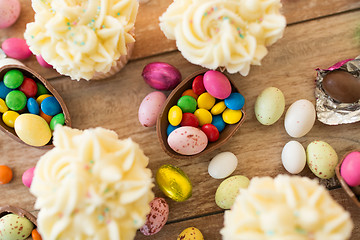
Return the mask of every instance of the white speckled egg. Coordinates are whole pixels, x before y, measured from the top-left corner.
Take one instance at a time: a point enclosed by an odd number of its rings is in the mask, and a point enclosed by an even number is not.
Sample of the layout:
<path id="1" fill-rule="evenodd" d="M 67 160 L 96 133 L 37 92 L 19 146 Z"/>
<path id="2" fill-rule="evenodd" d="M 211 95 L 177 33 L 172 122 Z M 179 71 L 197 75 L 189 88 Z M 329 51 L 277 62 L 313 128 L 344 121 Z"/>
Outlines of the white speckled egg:
<path id="1" fill-rule="evenodd" d="M 284 167 L 289 173 L 296 174 L 301 172 L 304 168 L 306 164 L 306 153 L 304 148 L 299 142 L 295 141 L 289 141 L 284 147 L 282 151 L 281 160 L 282 158 L 282 163 Z"/>
<path id="2" fill-rule="evenodd" d="M 301 99 L 293 103 L 286 112 L 285 119 L 284 123 L 286 131 L 291 137 L 297 138 L 301 137 L 305 135 L 310 131 L 314 124 L 316 116 L 314 105 L 309 101 L 305 99 Z"/>
<path id="3" fill-rule="evenodd" d="M 255 115 L 257 119 L 261 124 L 266 125 L 270 125 L 275 123 L 282 115 L 284 111 L 285 107 L 285 99 L 283 94 L 281 90 L 275 87 L 269 87 L 262 91 L 258 97 L 257 98 L 255 104 Z"/>
<path id="4" fill-rule="evenodd" d="M 148 94 L 143 100 L 140 105 L 138 113 L 138 117 L 141 124 L 146 127 L 150 127 L 155 125 L 157 120 L 157 118 L 165 101 L 166 101 L 166 97 L 164 93 L 157 91 Z"/>
<path id="5" fill-rule="evenodd" d="M 229 152 L 224 152 L 217 154 L 210 162 L 208 167 L 208 171 L 210 176 L 216 179 L 222 179 L 227 177 L 232 174 L 235 170 L 238 164 L 238 160 L 236 156 L 233 153 Z"/>
<path id="6" fill-rule="evenodd" d="M 176 152 L 180 154 L 187 155 L 193 155 L 199 153 L 205 149 L 208 143 L 208 139 L 205 133 L 199 129 L 194 127 L 186 126 L 185 127 L 181 127 L 174 130 L 168 137 L 168 143 L 171 148 Z"/>
<path id="7" fill-rule="evenodd" d="M 312 141 L 308 146 L 306 150 L 307 159 L 307 163 L 311 171 L 318 177 L 324 179 L 329 179 L 335 175 L 335 169 L 338 162 L 338 158 L 337 154 L 333 148 L 327 143 L 322 141 Z"/>

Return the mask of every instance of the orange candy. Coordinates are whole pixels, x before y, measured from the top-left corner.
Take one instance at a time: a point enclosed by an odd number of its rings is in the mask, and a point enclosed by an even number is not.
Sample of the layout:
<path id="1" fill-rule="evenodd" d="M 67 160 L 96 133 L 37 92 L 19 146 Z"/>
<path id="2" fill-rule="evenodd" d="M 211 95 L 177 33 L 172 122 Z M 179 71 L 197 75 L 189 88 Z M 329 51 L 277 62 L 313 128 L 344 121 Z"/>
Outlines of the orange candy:
<path id="1" fill-rule="evenodd" d="M 196 101 L 199 96 L 197 94 L 196 95 L 192 89 L 189 89 L 185 91 L 182 93 L 182 96 L 186 96 L 184 95 L 190 96 L 196 99 Z"/>
<path id="2" fill-rule="evenodd" d="M 7 166 L 3 165 L 0 165 L 0 184 L 6 184 L 10 182 L 12 180 L 13 174 L 12 170 Z"/>
<path id="3" fill-rule="evenodd" d="M 43 112 L 40 108 L 40 116 L 45 119 L 48 124 L 50 124 L 52 117 L 52 116 L 47 115 L 44 113 Z"/>
<path id="4" fill-rule="evenodd" d="M 42 240 L 42 239 L 40 235 L 36 229 L 33 229 L 31 235 L 33 240 Z"/>

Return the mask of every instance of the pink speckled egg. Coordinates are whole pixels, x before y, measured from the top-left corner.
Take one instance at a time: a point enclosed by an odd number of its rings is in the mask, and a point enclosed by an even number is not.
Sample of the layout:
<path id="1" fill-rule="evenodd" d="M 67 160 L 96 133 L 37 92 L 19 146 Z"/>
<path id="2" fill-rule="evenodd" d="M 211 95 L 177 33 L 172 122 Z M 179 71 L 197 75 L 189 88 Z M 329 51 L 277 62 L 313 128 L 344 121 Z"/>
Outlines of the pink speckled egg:
<path id="1" fill-rule="evenodd" d="M 227 77 L 223 74 L 221 72 L 210 70 L 205 73 L 203 79 L 204 86 L 207 92 L 214 97 L 220 99 L 224 99 L 230 96 L 231 92 L 231 84 Z"/>
<path id="2" fill-rule="evenodd" d="M 48 68 L 52 68 L 53 66 L 49 64 L 45 61 L 41 55 L 37 55 L 36 58 L 39 64 L 43 67 Z"/>
<path id="3" fill-rule="evenodd" d="M 9 27 L 15 23 L 18 18 L 20 14 L 21 6 L 19 0 L 0 0 L 0 29 L 6 28 Z"/>
<path id="4" fill-rule="evenodd" d="M 156 91 L 147 95 L 143 100 L 140 105 L 138 113 L 138 117 L 141 124 L 146 127 L 150 127 L 155 125 L 157 120 L 157 118 L 161 111 L 161 109 L 163 105 L 166 100 L 166 97 L 164 93 L 157 91 Z"/>
<path id="5" fill-rule="evenodd" d="M 193 155 L 202 152 L 206 147 L 208 143 L 208 139 L 205 133 L 199 129 L 194 127 L 187 126 L 178 128 L 171 132 L 171 133 L 168 137 L 168 143 L 171 148 L 172 149 L 176 152 L 183 155 Z"/>
<path id="6" fill-rule="evenodd" d="M 360 152 L 350 152 L 344 159 L 341 165 L 340 171 L 341 175 L 347 184 L 352 187 L 360 185 Z"/>
<path id="7" fill-rule="evenodd" d="M 150 208 L 151 208 L 150 212 L 147 216 L 146 223 L 140 228 L 140 232 L 147 236 L 156 234 L 157 233 L 161 230 L 166 223 L 168 218 L 169 210 L 169 208 L 167 202 L 162 198 L 154 198 L 150 203 Z"/>
<path id="8" fill-rule="evenodd" d="M 33 54 L 32 53 L 29 48 L 29 47 L 24 39 L 20 38 L 7 38 L 2 44 L 2 48 L 6 55 L 9 57 L 21 60 L 29 57 Z"/>
<path id="9" fill-rule="evenodd" d="M 33 167 L 29 169 L 24 172 L 22 176 L 22 180 L 23 184 L 29 188 L 30 188 L 33 178 L 34 174 L 35 167 Z"/>

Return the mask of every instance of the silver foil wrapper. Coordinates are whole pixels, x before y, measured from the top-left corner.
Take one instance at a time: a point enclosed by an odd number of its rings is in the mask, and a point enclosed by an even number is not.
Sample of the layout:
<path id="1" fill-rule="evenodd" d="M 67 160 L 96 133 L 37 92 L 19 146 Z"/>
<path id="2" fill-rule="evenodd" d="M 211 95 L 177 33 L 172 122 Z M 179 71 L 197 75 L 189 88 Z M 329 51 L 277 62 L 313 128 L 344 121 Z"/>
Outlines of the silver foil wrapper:
<path id="1" fill-rule="evenodd" d="M 316 108 L 317 116 L 318 120 L 325 124 L 330 125 L 336 125 L 343 124 L 352 123 L 360 121 L 360 100 L 354 103 L 340 103 L 335 100 L 326 94 L 322 86 L 323 78 L 330 72 L 338 69 L 346 71 L 350 73 L 355 77 L 360 78 L 360 56 L 356 57 L 358 58 L 345 60 L 338 63 L 327 69 L 316 69 L 317 73 L 315 93 L 316 101 Z"/>

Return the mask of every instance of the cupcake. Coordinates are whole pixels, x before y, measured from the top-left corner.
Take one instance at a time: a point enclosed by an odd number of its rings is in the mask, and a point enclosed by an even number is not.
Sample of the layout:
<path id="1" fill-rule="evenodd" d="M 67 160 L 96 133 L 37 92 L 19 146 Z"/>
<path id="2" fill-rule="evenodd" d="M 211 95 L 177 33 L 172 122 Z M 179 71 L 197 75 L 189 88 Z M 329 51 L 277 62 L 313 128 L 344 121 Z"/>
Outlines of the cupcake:
<path id="1" fill-rule="evenodd" d="M 234 73 L 239 72 L 242 76 L 247 76 L 250 69 L 250 65 L 260 65 L 260 62 L 268 52 L 267 47 L 271 45 L 282 37 L 286 23 L 285 17 L 281 15 L 280 10 L 282 6 L 279 0 L 175 0 L 160 18 L 160 27 L 168 39 L 176 40 L 177 47 L 185 58 L 190 62 L 209 69 L 224 68 L 230 73 Z"/>
<path id="2" fill-rule="evenodd" d="M 36 55 L 41 55 L 46 62 L 54 67 L 60 74 L 67 75 L 74 79 L 78 80 L 82 78 L 88 80 L 101 79 L 106 78 L 116 73 L 125 66 L 132 52 L 135 40 L 134 35 L 134 25 L 139 5 L 137 0 L 115 0 L 111 1 L 99 0 L 86 1 L 70 0 L 32 0 L 32 6 L 35 12 L 35 21 L 31 23 L 27 24 L 24 36 L 32 52 Z"/>
<path id="3" fill-rule="evenodd" d="M 240 193 L 236 199 L 234 204 L 231 210 L 225 212 L 224 228 L 219 232 L 223 235 L 223 240 L 246 240 L 250 239 L 255 240 L 271 239 L 314 240 L 342 240 L 349 239 L 354 226 L 349 213 L 344 210 L 338 203 L 333 200 L 328 191 L 315 180 L 311 180 L 305 177 L 280 175 L 273 179 L 269 177 L 257 178 L 252 179 L 247 189 L 240 189 Z"/>
<path id="4" fill-rule="evenodd" d="M 37 220 L 39 232 L 45 240 L 92 239 L 132 240 L 135 236 L 136 230 L 143 226 L 147 215 L 150 211 L 149 202 L 155 197 L 151 190 L 153 186 L 150 169 L 146 168 L 148 159 L 138 145 L 130 139 L 120 140 L 115 132 L 101 128 L 90 129 L 82 131 L 63 126 L 57 125 L 54 132 L 54 148 L 41 157 L 36 166 L 33 180 L 30 190 L 37 198 L 35 208 L 40 209 Z"/>

